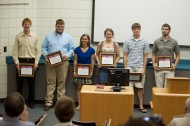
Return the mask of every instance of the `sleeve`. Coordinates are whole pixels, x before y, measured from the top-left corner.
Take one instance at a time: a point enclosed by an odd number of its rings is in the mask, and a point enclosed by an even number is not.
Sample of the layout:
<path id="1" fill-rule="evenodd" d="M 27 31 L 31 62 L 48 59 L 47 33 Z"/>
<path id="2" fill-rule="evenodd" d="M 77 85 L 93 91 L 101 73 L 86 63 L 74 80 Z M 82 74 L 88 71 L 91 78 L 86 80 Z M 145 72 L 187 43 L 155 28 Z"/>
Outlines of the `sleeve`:
<path id="1" fill-rule="evenodd" d="M 180 53 L 180 48 L 177 41 L 176 40 L 174 49 L 175 53 Z"/>
<path id="2" fill-rule="evenodd" d="M 36 47 L 35 60 L 35 64 L 38 64 L 41 56 L 40 44 L 39 43 L 38 37 L 37 36 L 36 43 Z"/>
<path id="3" fill-rule="evenodd" d="M 91 55 L 95 54 L 95 52 L 94 48 L 91 47 Z"/>
<path id="4" fill-rule="evenodd" d="M 144 53 L 150 52 L 149 51 L 149 44 L 147 40 L 145 43 Z"/>
<path id="5" fill-rule="evenodd" d="M 156 53 L 157 49 L 156 48 L 156 42 L 155 40 L 152 48 L 152 53 Z"/>
<path id="6" fill-rule="evenodd" d="M 43 42 L 41 47 L 42 55 L 46 56 L 48 53 L 48 37 L 46 36 Z"/>
<path id="7" fill-rule="evenodd" d="M 123 45 L 123 52 L 128 52 L 128 42 L 126 40 Z"/>
<path id="8" fill-rule="evenodd" d="M 68 48 L 68 53 L 66 54 L 67 58 L 71 57 L 73 55 L 74 51 L 74 47 L 72 38 L 70 36 Z"/>
<path id="9" fill-rule="evenodd" d="M 15 40 L 15 42 L 13 47 L 12 56 L 15 63 L 16 64 L 20 63 L 19 62 L 18 57 L 18 46 L 19 40 L 18 42 L 18 37 L 16 35 Z"/>

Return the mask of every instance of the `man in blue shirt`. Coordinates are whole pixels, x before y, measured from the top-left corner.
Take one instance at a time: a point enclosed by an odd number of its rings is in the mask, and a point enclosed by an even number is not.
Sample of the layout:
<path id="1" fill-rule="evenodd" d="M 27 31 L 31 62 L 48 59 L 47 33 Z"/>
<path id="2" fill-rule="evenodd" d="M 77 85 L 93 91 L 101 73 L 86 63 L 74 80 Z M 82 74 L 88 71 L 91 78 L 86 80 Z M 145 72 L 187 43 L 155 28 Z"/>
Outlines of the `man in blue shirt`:
<path id="1" fill-rule="evenodd" d="M 53 104 L 54 92 L 56 88 L 56 80 L 57 82 L 57 100 L 58 100 L 65 95 L 65 83 L 67 75 L 69 64 L 68 58 L 72 56 L 73 54 L 74 47 L 73 45 L 73 41 L 71 36 L 65 32 L 64 33 L 64 28 L 65 24 L 63 20 L 62 19 L 58 19 L 56 22 L 55 28 L 56 30 L 52 32 L 51 32 L 46 36 L 42 45 L 42 53 L 46 58 L 46 70 L 47 88 L 47 93 L 45 99 L 45 105 L 44 110 L 46 111 L 50 110 L 49 109 Z M 57 51 L 61 51 L 63 58 L 63 63 L 56 66 L 51 67 L 48 65 L 48 61 L 46 55 L 50 54 Z"/>

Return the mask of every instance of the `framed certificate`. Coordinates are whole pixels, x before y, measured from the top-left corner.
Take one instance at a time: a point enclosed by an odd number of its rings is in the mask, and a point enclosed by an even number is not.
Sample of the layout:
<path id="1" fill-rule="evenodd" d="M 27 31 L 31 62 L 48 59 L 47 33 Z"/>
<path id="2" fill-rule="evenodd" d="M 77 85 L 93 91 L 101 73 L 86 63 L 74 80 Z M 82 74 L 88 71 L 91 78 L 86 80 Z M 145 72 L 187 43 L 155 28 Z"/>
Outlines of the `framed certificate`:
<path id="1" fill-rule="evenodd" d="M 19 66 L 20 64 L 20 68 L 19 75 L 21 77 L 34 77 L 34 64 L 20 63 Z"/>
<path id="2" fill-rule="evenodd" d="M 135 72 L 131 72 L 129 75 L 129 81 L 134 82 L 141 82 L 142 80 L 142 73 Z"/>
<path id="3" fill-rule="evenodd" d="M 115 53 L 100 53 L 100 62 L 102 66 L 114 66 L 115 58 Z"/>
<path id="4" fill-rule="evenodd" d="M 63 59 L 62 56 L 61 51 L 58 51 L 54 52 L 50 54 L 46 55 L 46 57 L 48 61 L 50 67 L 52 67 L 63 63 Z"/>
<path id="5" fill-rule="evenodd" d="M 91 69 L 90 68 L 90 64 L 77 64 L 77 69 L 76 73 L 78 77 L 89 77 L 90 75 Z"/>
<path id="6" fill-rule="evenodd" d="M 160 69 L 170 69 L 172 64 L 172 57 L 170 56 L 158 56 L 157 59 L 157 64 Z"/>

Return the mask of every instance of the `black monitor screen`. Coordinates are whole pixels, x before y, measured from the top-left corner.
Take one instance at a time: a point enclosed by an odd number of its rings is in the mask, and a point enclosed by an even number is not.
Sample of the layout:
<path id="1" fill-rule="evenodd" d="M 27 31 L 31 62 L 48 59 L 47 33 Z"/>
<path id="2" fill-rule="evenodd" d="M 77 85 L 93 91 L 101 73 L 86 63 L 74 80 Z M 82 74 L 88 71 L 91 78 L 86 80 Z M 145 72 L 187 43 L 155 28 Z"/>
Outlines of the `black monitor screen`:
<path id="1" fill-rule="evenodd" d="M 110 85 L 117 86 L 115 85 L 122 86 L 129 86 L 129 75 L 130 71 L 129 69 L 121 68 L 108 68 L 108 84 Z"/>

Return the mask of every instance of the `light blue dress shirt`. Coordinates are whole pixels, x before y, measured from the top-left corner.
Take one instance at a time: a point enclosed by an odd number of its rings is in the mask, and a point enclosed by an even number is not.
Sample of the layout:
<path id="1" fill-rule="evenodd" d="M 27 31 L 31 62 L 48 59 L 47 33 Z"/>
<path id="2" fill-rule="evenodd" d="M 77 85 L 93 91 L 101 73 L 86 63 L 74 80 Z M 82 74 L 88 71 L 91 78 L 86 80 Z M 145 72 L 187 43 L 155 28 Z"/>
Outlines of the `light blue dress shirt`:
<path id="1" fill-rule="evenodd" d="M 45 38 L 42 45 L 42 54 L 45 56 L 50 53 L 55 52 L 60 50 L 62 54 L 62 55 L 66 55 L 67 57 L 68 58 L 72 56 L 74 51 L 73 41 L 71 36 L 65 32 L 61 33 L 63 34 L 58 34 L 54 31 L 50 33 L 49 33 Z"/>

